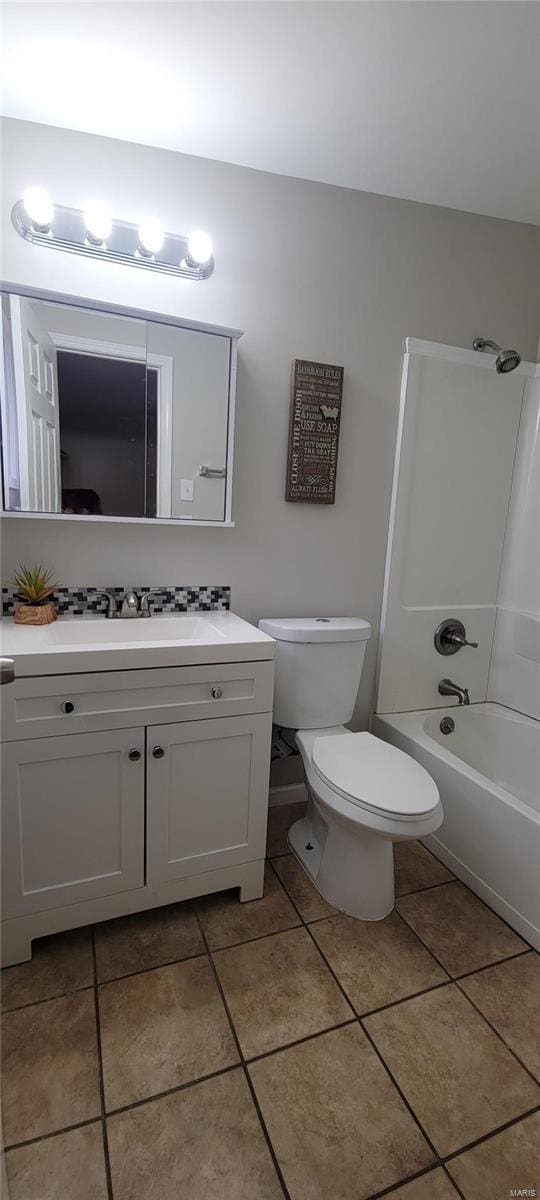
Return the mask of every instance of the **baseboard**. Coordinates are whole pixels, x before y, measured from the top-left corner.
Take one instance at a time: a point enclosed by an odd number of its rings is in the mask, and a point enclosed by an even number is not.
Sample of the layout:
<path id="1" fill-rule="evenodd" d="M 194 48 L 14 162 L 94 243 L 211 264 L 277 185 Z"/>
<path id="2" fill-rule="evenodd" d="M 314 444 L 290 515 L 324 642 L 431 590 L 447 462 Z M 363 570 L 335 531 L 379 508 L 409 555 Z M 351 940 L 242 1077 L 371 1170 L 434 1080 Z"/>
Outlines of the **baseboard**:
<path id="1" fill-rule="evenodd" d="M 274 807 L 294 803 L 307 801 L 307 792 L 303 782 L 269 788 L 269 807 Z"/>

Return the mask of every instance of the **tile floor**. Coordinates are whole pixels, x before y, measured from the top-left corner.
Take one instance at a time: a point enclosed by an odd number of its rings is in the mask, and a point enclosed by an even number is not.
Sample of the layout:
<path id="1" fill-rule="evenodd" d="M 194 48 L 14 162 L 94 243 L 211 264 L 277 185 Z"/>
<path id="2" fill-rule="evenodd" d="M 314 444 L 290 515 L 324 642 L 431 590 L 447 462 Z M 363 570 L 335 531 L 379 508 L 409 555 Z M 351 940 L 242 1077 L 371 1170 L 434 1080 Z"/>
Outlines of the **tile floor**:
<path id="1" fill-rule="evenodd" d="M 540 995 L 539 956 L 419 844 L 396 846 L 396 909 L 383 923 L 360 923 L 341 915 L 319 896 L 287 848 L 286 829 L 301 812 L 289 805 L 271 811 L 265 898 L 242 906 L 234 893 L 201 899 L 42 940 L 34 946 L 33 961 L 2 972 L 3 1118 L 10 1200 L 318 1200 L 363 1200 L 383 1196 L 404 1200 L 504 1200 L 516 1189 L 540 1189 L 540 1056 L 535 1023 Z"/>

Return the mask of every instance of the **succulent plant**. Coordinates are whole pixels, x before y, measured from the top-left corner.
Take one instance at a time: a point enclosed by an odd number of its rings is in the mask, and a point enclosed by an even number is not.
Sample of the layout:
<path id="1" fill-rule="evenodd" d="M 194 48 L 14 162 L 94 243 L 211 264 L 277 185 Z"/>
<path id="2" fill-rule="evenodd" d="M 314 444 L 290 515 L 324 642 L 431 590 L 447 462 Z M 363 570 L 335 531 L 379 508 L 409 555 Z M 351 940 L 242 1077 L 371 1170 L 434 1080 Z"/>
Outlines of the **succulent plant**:
<path id="1" fill-rule="evenodd" d="M 18 596 L 27 604 L 38 605 L 44 603 L 52 594 L 58 586 L 58 582 L 54 580 L 54 573 L 41 565 L 37 564 L 31 567 L 20 565 L 14 576 L 13 586 Z"/>

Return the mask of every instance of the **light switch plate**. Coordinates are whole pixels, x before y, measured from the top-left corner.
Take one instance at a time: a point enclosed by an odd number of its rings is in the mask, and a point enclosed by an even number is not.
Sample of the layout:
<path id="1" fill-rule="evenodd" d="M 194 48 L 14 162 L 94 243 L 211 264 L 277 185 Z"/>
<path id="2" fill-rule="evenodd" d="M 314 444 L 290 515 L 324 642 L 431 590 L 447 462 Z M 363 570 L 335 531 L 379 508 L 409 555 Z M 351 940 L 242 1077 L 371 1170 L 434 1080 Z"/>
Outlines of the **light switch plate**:
<path id="1" fill-rule="evenodd" d="M 186 502 L 192 502 L 194 497 L 194 483 L 193 479 L 180 479 L 180 500 Z"/>

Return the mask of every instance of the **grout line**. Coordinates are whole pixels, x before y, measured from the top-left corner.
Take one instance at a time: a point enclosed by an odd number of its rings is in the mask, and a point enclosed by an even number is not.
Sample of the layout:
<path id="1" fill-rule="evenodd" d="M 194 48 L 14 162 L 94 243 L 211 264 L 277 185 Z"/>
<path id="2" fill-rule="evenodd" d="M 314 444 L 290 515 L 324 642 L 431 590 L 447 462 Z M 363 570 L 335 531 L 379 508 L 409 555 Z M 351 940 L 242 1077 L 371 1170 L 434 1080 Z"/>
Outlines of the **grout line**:
<path id="1" fill-rule="evenodd" d="M 381 1013 L 424 995 L 446 987 L 454 981 L 448 978 L 438 983 L 431 985 L 415 993 L 401 997 L 395 1000 L 375 1008 L 361 1012 L 355 1009 L 358 1019 L 362 1020 L 365 1018 Z"/>
<path id="2" fill-rule="evenodd" d="M 498 959 L 493 962 L 489 963 L 477 968 L 462 973 L 454 977 L 454 983 L 459 981 L 484 972 L 520 957 L 523 957 L 534 952 L 531 948 L 527 947 L 526 949 L 519 951 L 504 958 Z"/>
<path id="3" fill-rule="evenodd" d="M 354 1015 L 349 1018 L 332 1026 L 326 1027 L 315 1032 L 256 1055 L 245 1060 L 247 1065 L 251 1065 L 260 1061 L 276 1055 L 284 1051 L 317 1039 L 323 1035 L 357 1023 L 357 1017 Z"/>
<path id="4" fill-rule="evenodd" d="M 167 1098 L 190 1088 L 234 1071 L 240 1069 L 240 1062 L 235 1062 L 228 1066 L 195 1078 L 157 1093 L 153 1093 L 124 1105 L 106 1111 L 106 1120 L 124 1114 L 147 1104 Z"/>
<path id="5" fill-rule="evenodd" d="M 501 1133 L 521 1122 L 540 1111 L 540 1103 L 512 1118 L 496 1128 L 444 1156 L 443 1165 L 449 1164 L 454 1159 L 472 1150 L 487 1141 L 491 1140 Z"/>
<path id="6" fill-rule="evenodd" d="M 410 1183 L 423 1178 L 441 1167 L 444 1171 L 444 1164 L 440 1164 L 434 1163 L 411 1175 L 408 1175 L 396 1183 L 391 1184 L 390 1186 L 370 1195 L 366 1200 L 381 1200 L 385 1197 L 390 1197 Z M 462 1200 L 466 1199 L 458 1189 L 458 1194 Z"/>
<path id="7" fill-rule="evenodd" d="M 422 885 L 422 886 L 411 889 L 410 891 L 397 893 L 395 895 L 395 907 L 399 900 L 408 896 L 434 890 L 438 888 L 444 887 L 452 883 L 458 882 L 457 878 L 453 877 L 450 879 L 437 882 L 439 883 Z"/>
<path id="8" fill-rule="evenodd" d="M 390 1068 L 383 1057 L 370 1033 L 365 1027 L 361 1019 L 358 1020 L 365 1035 L 405 1106 L 428 1145 L 437 1162 L 431 1165 L 442 1165 L 441 1157 L 413 1109 L 406 1096 L 393 1074 Z"/>
<path id="9" fill-rule="evenodd" d="M 31 1138 L 18 1142 L 5 1145 L 4 1149 L 5 1153 L 14 1150 L 36 1144 L 70 1132 L 78 1129 L 87 1127 L 94 1124 L 102 1124 L 101 1114 L 97 1113 L 96 1115 L 86 1120 L 51 1131 L 45 1134 L 41 1134 Z"/>
<path id="10" fill-rule="evenodd" d="M 203 927 L 197 913 L 196 917 L 202 937 L 206 947 L 214 977 L 229 1023 L 248 1089 L 275 1169 L 285 1200 L 292 1200 L 287 1186 L 263 1116 L 262 1111 L 246 1063 L 238 1036 L 213 957 L 213 953 L 209 947 Z"/>
<path id="11" fill-rule="evenodd" d="M 9 1013 L 18 1012 L 31 1007 L 35 1007 L 57 1000 L 80 994 L 84 992 L 93 990 L 94 984 L 90 983 L 78 988 L 71 989 L 65 992 L 55 993 L 54 995 L 37 1000 L 27 1002 L 23 1004 L 7 1008 L 2 1007 L 2 1015 L 6 1015 Z"/>
<path id="12" fill-rule="evenodd" d="M 459 986 L 459 982 L 456 981 L 460 994 L 468 1001 L 471 1006 L 486 1023 L 499 1040 L 512 1055 L 518 1063 L 526 1072 L 534 1083 L 538 1085 L 540 1081 L 537 1078 L 513 1048 L 482 1011 L 466 992 Z"/>
<path id="13" fill-rule="evenodd" d="M 197 958 L 206 956 L 206 951 L 202 950 L 194 954 L 187 955 L 179 958 L 156 963 L 151 966 L 140 968 L 139 970 L 127 972 L 124 974 L 110 978 L 97 980 L 98 989 L 136 976 L 173 965 L 177 965 L 183 962 L 191 961 Z"/>
<path id="14" fill-rule="evenodd" d="M 94 980 L 94 996 L 96 1027 L 97 1047 L 102 1128 L 103 1138 L 103 1146 L 108 1200 L 113 1200 L 113 1194 L 106 1121 L 105 1096 L 100 1023 L 99 1000 L 97 977 L 97 964 L 94 929 L 92 928 L 91 938 Z"/>
<path id="15" fill-rule="evenodd" d="M 457 1193 L 461 1200 L 467 1200 L 467 1198 L 463 1192 L 459 1184 L 453 1179 L 448 1170 L 445 1161 L 441 1165 L 444 1173 L 446 1177 L 449 1181 L 451 1186 Z"/>

